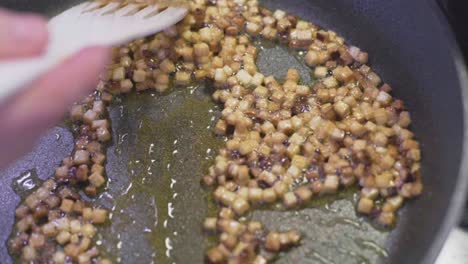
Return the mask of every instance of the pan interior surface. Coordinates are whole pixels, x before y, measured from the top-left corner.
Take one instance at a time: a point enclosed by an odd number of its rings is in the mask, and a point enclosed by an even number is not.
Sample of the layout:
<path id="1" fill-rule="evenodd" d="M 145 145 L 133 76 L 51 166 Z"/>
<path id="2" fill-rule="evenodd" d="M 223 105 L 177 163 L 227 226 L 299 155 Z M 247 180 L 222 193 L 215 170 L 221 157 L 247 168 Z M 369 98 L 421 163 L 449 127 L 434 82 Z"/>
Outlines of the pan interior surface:
<path id="1" fill-rule="evenodd" d="M 323 27 L 333 29 L 357 46 L 369 52 L 372 66 L 394 89 L 394 95 L 408 103 L 414 122 L 413 128 L 422 144 L 425 192 L 422 197 L 407 204 L 401 213 L 396 229 L 390 232 L 378 229 L 355 214 L 353 191 L 345 192 L 338 197 L 323 199 L 300 211 L 281 212 L 273 210 L 257 210 L 247 217 L 262 220 L 271 229 L 297 228 L 306 235 L 301 247 L 294 248 L 279 259 L 277 263 L 375 263 L 378 259 L 384 263 L 419 263 L 433 259 L 437 252 L 425 258 L 426 252 L 432 249 L 439 250 L 433 243 L 436 237 L 442 235 L 441 226 L 455 187 L 463 144 L 463 113 L 460 88 L 451 58 L 449 42 L 444 40 L 444 31 L 429 6 L 403 1 L 349 1 L 345 0 L 289 1 L 260 1 L 269 8 L 281 8 L 311 21 Z M 156 263 L 174 262 L 179 263 L 201 263 L 203 259 L 203 248 L 210 240 L 202 235 L 200 224 L 203 218 L 214 211 L 207 192 L 200 187 L 199 179 L 206 171 L 216 150 L 222 143 L 222 139 L 215 138 L 210 127 L 214 125 L 218 109 L 209 98 L 210 86 L 200 85 L 185 89 L 178 88 L 166 95 L 134 94 L 122 98 L 122 102 L 111 108 L 114 144 L 108 149 L 107 174 L 110 178 L 108 190 L 99 197 L 98 202 L 109 208 L 115 207 L 111 224 L 101 229 L 101 247 L 123 262 L 146 263 L 148 259 L 154 259 Z M 71 134 L 63 127 L 56 127 L 44 137 L 33 152 L 10 168 L 0 173 L 0 224 L 7 227 L 0 231 L 0 241 L 3 245 L 11 231 L 14 218 L 14 208 L 20 200 L 11 187 L 14 180 L 32 170 L 43 180 L 53 174 L 53 169 L 72 148 Z M 302 67 L 286 49 L 272 47 L 264 50 L 259 59 L 259 67 L 265 72 L 281 76 L 291 66 Z M 25 1 L 6 2 L 8 7 L 53 13 L 74 1 Z M 0 257 L 11 262 L 5 247 L 1 246 Z M 303 80 L 310 81 L 307 73 L 302 72 Z"/>

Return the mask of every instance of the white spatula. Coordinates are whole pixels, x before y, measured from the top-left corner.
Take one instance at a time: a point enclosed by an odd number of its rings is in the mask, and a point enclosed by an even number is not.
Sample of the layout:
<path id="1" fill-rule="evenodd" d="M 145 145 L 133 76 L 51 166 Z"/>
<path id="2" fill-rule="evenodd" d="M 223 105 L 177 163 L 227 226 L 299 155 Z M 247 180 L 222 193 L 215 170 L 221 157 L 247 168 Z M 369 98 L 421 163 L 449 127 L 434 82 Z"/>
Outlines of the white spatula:
<path id="1" fill-rule="evenodd" d="M 160 12 L 157 6 L 151 5 L 142 9 L 142 5 L 129 4 L 125 5 L 117 2 L 112 2 L 105 4 L 93 2 L 87 2 L 71 8 L 51 19 L 48 24 L 49 36 L 49 42 L 47 50 L 42 56 L 31 58 L 15 60 L 0 61 L 0 102 L 13 95 L 32 81 L 74 53 L 85 47 L 99 45 L 117 45 L 126 43 L 132 40 L 156 33 L 169 27 L 183 19 L 188 10 L 182 7 L 169 7 Z"/>

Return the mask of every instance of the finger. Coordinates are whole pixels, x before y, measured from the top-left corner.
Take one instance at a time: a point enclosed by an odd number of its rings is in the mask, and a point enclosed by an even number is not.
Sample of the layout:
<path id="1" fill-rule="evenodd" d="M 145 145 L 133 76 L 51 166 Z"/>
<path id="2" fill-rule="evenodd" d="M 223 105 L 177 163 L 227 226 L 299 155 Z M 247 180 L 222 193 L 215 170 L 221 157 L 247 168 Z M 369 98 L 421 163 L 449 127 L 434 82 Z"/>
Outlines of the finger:
<path id="1" fill-rule="evenodd" d="M 104 68 L 110 57 L 109 49 L 100 47 L 87 49 L 80 52 L 35 82 L 32 87 L 14 98 L 13 101 L 2 107 L 0 118 L 2 125 L 0 132 L 0 143 L 3 149 L 11 149 L 7 157 L 5 152 L 0 150 L 0 168 L 6 159 L 9 163 L 29 150 L 35 141 L 42 133 L 55 124 L 59 122 L 70 105 L 95 89 L 99 74 Z"/>
<path id="2" fill-rule="evenodd" d="M 99 78 L 99 75 L 103 70 L 110 57 L 110 51 L 106 48 L 100 46 L 95 48 L 89 48 L 82 51 L 72 58 L 45 75 L 35 82 L 33 89 L 27 90 L 19 99 L 16 107 L 21 115 L 29 116 L 33 111 L 37 117 L 44 121 L 50 117 L 60 118 L 65 110 L 74 102 L 95 89 Z"/>
<path id="3" fill-rule="evenodd" d="M 18 13 L 13 12 L 2 9 L 0 9 L 0 59 L 32 56 L 41 54 L 45 50 L 48 39 L 47 24 L 46 20 L 42 17 L 34 14 Z"/>

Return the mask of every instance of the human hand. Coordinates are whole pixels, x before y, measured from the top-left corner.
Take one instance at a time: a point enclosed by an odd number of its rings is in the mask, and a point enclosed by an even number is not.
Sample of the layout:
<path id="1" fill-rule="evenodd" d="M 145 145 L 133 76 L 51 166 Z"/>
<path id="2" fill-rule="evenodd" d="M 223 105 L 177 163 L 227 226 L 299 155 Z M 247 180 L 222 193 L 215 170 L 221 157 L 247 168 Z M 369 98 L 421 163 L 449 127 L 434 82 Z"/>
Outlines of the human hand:
<path id="1" fill-rule="evenodd" d="M 0 170 L 21 155 L 29 151 L 38 137 L 49 128 L 60 121 L 65 111 L 72 103 L 93 90 L 98 80 L 98 76 L 110 58 L 109 47 L 92 47 L 81 51 L 29 85 L 23 91 L 0 104 Z M 37 56 L 44 52 L 48 42 L 47 23 L 45 19 L 37 15 L 32 14 L 18 13 L 0 9 L 0 60 L 6 59 Z M 1 88 L 1 76 L 0 78 L 0 90 Z"/>

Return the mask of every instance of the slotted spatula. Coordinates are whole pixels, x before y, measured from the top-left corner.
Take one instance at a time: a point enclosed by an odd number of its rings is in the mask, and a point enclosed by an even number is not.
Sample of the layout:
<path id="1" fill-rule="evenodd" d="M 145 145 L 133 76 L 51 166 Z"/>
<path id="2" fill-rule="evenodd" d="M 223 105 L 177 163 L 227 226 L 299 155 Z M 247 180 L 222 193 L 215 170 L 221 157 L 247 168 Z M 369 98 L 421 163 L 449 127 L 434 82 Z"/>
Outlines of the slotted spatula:
<path id="1" fill-rule="evenodd" d="M 105 45 L 112 46 L 126 43 L 132 40 L 156 33 L 169 27 L 183 19 L 187 13 L 187 9 L 183 7 L 169 7 L 164 9 L 158 8 L 157 4 L 151 5 L 127 4 L 119 2 L 87 2 L 73 7 L 54 17 L 48 22 L 49 42 L 47 50 L 42 56 L 38 57 L 14 60 L 0 61 L 0 76 L 2 76 L 0 83 L 0 102 L 19 91 L 29 83 L 74 53 L 85 47 L 99 45 Z"/>

